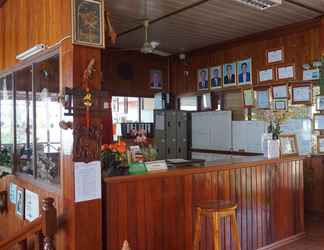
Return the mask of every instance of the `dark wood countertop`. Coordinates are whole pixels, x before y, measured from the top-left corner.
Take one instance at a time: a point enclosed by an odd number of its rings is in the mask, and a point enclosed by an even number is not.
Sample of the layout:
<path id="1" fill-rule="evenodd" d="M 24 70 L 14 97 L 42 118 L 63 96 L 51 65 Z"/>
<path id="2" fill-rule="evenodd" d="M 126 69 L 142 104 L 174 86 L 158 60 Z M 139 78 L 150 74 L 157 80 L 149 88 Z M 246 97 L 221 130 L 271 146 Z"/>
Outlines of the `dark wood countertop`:
<path id="1" fill-rule="evenodd" d="M 104 180 L 105 183 L 118 183 L 136 181 L 143 179 L 147 179 L 164 177 L 173 176 L 182 176 L 209 172 L 225 170 L 229 169 L 254 167 L 258 165 L 269 164 L 274 164 L 286 161 L 300 160 L 304 160 L 307 156 L 295 156 L 276 159 L 267 159 L 263 156 L 245 156 L 239 157 L 235 156 L 230 159 L 222 160 L 206 163 L 206 166 L 190 166 L 172 167 L 167 170 L 158 171 L 152 172 L 148 172 L 143 174 L 135 175 L 131 175 L 111 177 L 105 177 Z"/>

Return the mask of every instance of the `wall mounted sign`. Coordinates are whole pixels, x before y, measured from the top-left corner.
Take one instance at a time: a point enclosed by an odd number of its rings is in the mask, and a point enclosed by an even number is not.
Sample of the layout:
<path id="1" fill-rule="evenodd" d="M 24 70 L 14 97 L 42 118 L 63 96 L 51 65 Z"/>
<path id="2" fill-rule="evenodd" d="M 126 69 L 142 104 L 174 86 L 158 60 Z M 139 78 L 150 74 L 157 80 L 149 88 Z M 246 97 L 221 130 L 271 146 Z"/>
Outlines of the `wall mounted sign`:
<path id="1" fill-rule="evenodd" d="M 72 15 L 73 19 L 72 24 L 72 40 L 74 44 L 76 44 L 94 47 L 105 48 L 105 33 L 104 10 L 104 0 L 72 0 Z"/>
<path id="2" fill-rule="evenodd" d="M 288 65 L 290 66 L 278 67 L 277 70 L 277 79 L 280 80 L 291 80 L 295 79 L 295 66 L 293 65 Z"/>
<path id="3" fill-rule="evenodd" d="M 268 64 L 283 63 L 284 61 L 284 52 L 283 48 L 277 48 L 279 49 L 275 49 L 267 50 L 266 53 L 266 63 Z"/>
<path id="4" fill-rule="evenodd" d="M 39 213 L 39 198 L 37 194 L 30 191 L 26 189 L 25 194 L 25 219 L 31 222 L 38 218 L 40 214 Z"/>

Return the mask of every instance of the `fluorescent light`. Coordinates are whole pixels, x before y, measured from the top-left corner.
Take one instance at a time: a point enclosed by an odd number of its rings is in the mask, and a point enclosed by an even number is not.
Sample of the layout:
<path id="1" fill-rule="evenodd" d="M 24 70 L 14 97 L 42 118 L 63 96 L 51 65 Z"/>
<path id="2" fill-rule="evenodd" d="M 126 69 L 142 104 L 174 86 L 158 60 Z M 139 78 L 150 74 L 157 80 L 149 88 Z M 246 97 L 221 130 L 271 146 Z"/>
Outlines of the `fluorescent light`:
<path id="1" fill-rule="evenodd" d="M 18 54 L 16 57 L 17 60 L 24 60 L 44 50 L 45 48 L 46 50 L 46 45 L 42 44 L 39 44 L 27 50 L 22 53 Z"/>
<path id="2" fill-rule="evenodd" d="M 282 4 L 282 0 L 235 0 L 241 3 L 260 10 L 264 10 L 270 8 L 270 7 L 274 7 L 278 5 Z"/>

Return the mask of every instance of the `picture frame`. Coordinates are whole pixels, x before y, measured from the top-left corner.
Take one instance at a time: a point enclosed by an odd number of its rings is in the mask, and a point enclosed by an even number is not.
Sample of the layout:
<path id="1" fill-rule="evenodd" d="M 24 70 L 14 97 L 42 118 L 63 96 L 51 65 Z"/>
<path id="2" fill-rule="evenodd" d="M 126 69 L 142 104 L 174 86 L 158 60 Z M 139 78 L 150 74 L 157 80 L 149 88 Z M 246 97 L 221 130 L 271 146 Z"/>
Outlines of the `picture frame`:
<path id="1" fill-rule="evenodd" d="M 303 80 L 306 81 L 315 81 L 320 79 L 320 71 L 318 67 L 317 69 L 315 69 L 303 70 Z"/>
<path id="2" fill-rule="evenodd" d="M 288 100 L 286 99 L 274 99 L 273 102 L 273 109 L 274 111 L 278 111 L 287 110 L 288 108 Z"/>
<path id="3" fill-rule="evenodd" d="M 259 70 L 258 73 L 258 83 L 265 83 L 270 82 L 274 80 L 275 80 L 275 76 L 276 76 L 274 68 L 270 67 L 271 68 L 266 68 L 262 70 Z"/>
<path id="4" fill-rule="evenodd" d="M 266 65 L 271 65 L 275 64 L 284 63 L 284 48 L 282 47 L 278 48 L 275 48 L 266 50 Z"/>
<path id="5" fill-rule="evenodd" d="M 237 84 L 237 77 L 236 64 L 235 62 L 233 63 L 228 63 L 223 65 L 223 87 L 229 87 L 236 86 Z"/>
<path id="6" fill-rule="evenodd" d="M 270 109 L 270 100 L 269 93 L 270 95 L 269 88 L 267 88 L 265 89 L 256 90 L 256 108 L 261 109 Z"/>
<path id="7" fill-rule="evenodd" d="M 197 87 L 198 91 L 204 91 L 209 89 L 209 69 L 207 68 L 201 68 L 197 70 Z"/>
<path id="8" fill-rule="evenodd" d="M 280 146 L 280 155 L 283 157 L 295 156 L 299 154 L 297 140 L 297 138 L 295 134 L 284 134 L 286 135 L 281 135 L 279 136 Z"/>
<path id="9" fill-rule="evenodd" d="M 151 69 L 150 72 L 150 88 L 152 89 L 159 90 L 163 89 L 163 75 L 162 70 L 156 69 Z"/>
<path id="10" fill-rule="evenodd" d="M 324 96 L 316 96 L 316 110 L 319 111 L 324 111 Z"/>
<path id="11" fill-rule="evenodd" d="M 320 154 L 324 154 L 324 135 L 318 135 L 317 138 L 317 152 Z"/>
<path id="12" fill-rule="evenodd" d="M 312 85 L 310 84 L 300 84 L 296 85 L 292 85 L 292 104 L 300 104 L 311 105 L 312 103 Z"/>
<path id="13" fill-rule="evenodd" d="M 209 71 L 210 73 L 210 86 L 211 90 L 216 89 L 222 88 L 223 84 L 223 78 L 222 73 L 223 73 L 222 69 L 222 65 L 218 65 L 216 66 L 210 67 Z"/>
<path id="14" fill-rule="evenodd" d="M 243 89 L 242 91 L 242 95 L 244 108 L 250 108 L 255 106 L 255 103 L 254 90 L 251 88 L 247 89 Z"/>
<path id="15" fill-rule="evenodd" d="M 323 131 L 324 129 L 324 114 L 321 114 L 317 113 L 319 114 L 314 114 L 313 117 L 313 129 L 317 131 Z"/>
<path id="16" fill-rule="evenodd" d="M 237 62 L 237 72 L 238 84 L 239 86 L 252 84 L 252 77 L 253 79 L 252 72 L 253 72 L 252 67 L 252 58 L 248 58 Z"/>
<path id="17" fill-rule="evenodd" d="M 288 99 L 289 97 L 288 86 L 287 84 L 283 84 L 281 85 L 277 85 L 272 87 L 272 95 L 273 99 Z"/>
<path id="18" fill-rule="evenodd" d="M 288 65 L 277 67 L 277 80 L 295 80 L 296 73 L 295 72 L 295 65 L 293 64 L 289 64 L 291 65 Z"/>
<path id="19" fill-rule="evenodd" d="M 25 190 L 22 188 L 17 186 L 16 204 L 16 215 L 21 218 L 24 219 L 25 211 Z"/>
<path id="20" fill-rule="evenodd" d="M 95 1 L 91 0 L 71 0 L 72 6 L 72 43 L 74 44 L 87 46 L 92 47 L 101 48 L 105 48 L 105 29 L 104 6 L 104 0 L 98 0 Z M 93 21 L 90 24 L 89 20 Z"/>

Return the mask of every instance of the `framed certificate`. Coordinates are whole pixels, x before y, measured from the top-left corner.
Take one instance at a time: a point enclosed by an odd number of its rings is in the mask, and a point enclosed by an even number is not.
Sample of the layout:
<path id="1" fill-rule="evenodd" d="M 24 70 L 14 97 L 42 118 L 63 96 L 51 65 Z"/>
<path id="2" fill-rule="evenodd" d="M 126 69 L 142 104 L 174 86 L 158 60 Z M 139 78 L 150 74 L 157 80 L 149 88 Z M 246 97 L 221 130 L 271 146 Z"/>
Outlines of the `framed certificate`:
<path id="1" fill-rule="evenodd" d="M 262 90 L 257 90 L 256 93 L 256 107 L 259 109 L 269 109 L 270 107 L 269 90 L 270 89 L 264 89 Z"/>
<path id="2" fill-rule="evenodd" d="M 320 130 L 318 131 L 324 130 L 324 115 L 322 114 L 314 114 L 313 119 L 313 124 L 314 130 Z"/>
<path id="3" fill-rule="evenodd" d="M 284 49 L 282 48 L 277 48 L 275 49 L 267 50 L 266 53 L 266 64 L 272 64 L 283 63 L 284 61 Z"/>
<path id="4" fill-rule="evenodd" d="M 243 92 L 243 103 L 245 108 L 254 107 L 255 105 L 254 96 L 254 92 L 252 88 L 250 89 L 244 89 Z"/>
<path id="5" fill-rule="evenodd" d="M 323 154 L 324 152 L 324 135 L 320 135 L 318 136 L 317 137 L 317 150 L 319 154 Z"/>
<path id="6" fill-rule="evenodd" d="M 273 85 L 272 90 L 273 99 L 281 99 L 286 98 L 284 99 L 288 98 L 288 86 L 285 84 L 283 85 L 274 86 Z"/>
<path id="7" fill-rule="evenodd" d="M 318 69 L 311 69 L 309 70 L 304 70 L 303 73 L 303 80 L 306 81 L 319 80 L 320 78 L 320 70 Z"/>
<path id="8" fill-rule="evenodd" d="M 258 82 L 261 83 L 272 81 L 275 79 L 274 69 L 272 68 L 267 68 L 269 69 L 260 70 L 258 73 Z"/>
<path id="9" fill-rule="evenodd" d="M 286 99 L 274 99 L 273 102 L 273 109 L 276 111 L 287 110 L 288 108 L 288 100 Z"/>
<path id="10" fill-rule="evenodd" d="M 316 107 L 317 111 L 324 111 L 324 96 L 317 96 L 316 99 Z"/>
<path id="11" fill-rule="evenodd" d="M 293 65 L 287 65 L 289 66 L 278 67 L 277 70 L 277 79 L 280 80 L 294 80 L 295 78 L 295 66 Z"/>
<path id="12" fill-rule="evenodd" d="M 296 85 L 292 86 L 292 104 L 302 104 L 311 105 L 312 103 L 312 85 L 310 84 L 304 84 L 302 85 Z"/>

